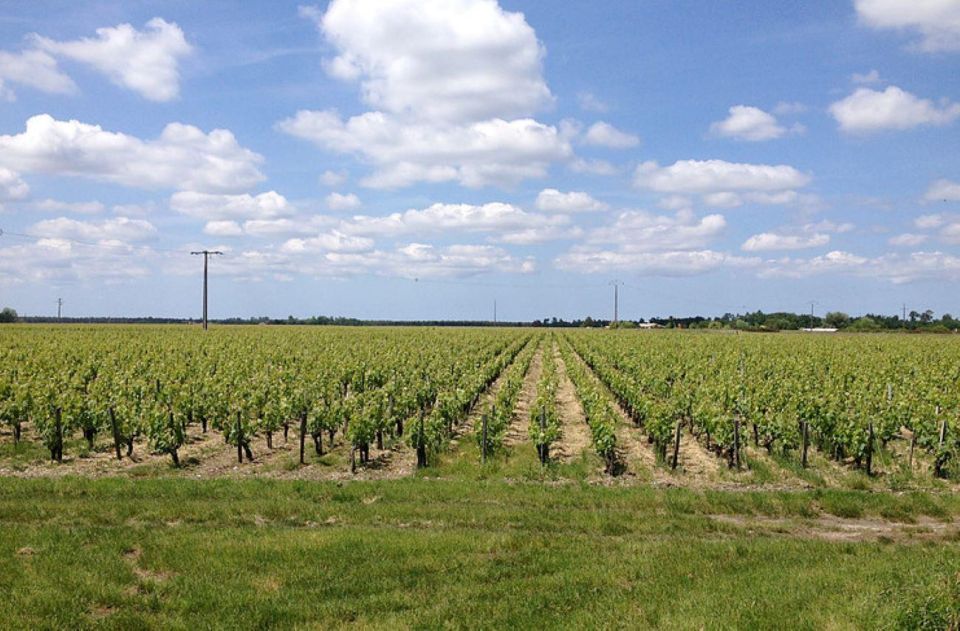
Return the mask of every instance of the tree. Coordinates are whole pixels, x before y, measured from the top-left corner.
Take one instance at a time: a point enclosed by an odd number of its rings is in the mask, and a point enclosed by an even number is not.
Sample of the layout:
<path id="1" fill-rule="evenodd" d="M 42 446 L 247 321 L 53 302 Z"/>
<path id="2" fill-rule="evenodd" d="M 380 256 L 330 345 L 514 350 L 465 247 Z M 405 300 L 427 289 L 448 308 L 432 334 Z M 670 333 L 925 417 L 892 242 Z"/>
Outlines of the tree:
<path id="1" fill-rule="evenodd" d="M 853 332 L 871 332 L 880 331 L 882 328 L 878 322 L 872 318 L 864 316 L 856 320 L 849 325 L 846 330 Z"/>
<path id="2" fill-rule="evenodd" d="M 825 317 L 824 320 L 827 326 L 835 328 L 842 328 L 847 325 L 850 321 L 849 315 L 843 312 L 828 312 Z"/>
<path id="3" fill-rule="evenodd" d="M 926 324 L 932 322 L 934 313 L 931 309 L 926 309 L 920 316 L 920 322 Z"/>
<path id="4" fill-rule="evenodd" d="M 9 307 L 4 307 L 0 313 L 0 323 L 12 323 L 18 321 L 18 316 L 17 312 L 13 309 Z"/>

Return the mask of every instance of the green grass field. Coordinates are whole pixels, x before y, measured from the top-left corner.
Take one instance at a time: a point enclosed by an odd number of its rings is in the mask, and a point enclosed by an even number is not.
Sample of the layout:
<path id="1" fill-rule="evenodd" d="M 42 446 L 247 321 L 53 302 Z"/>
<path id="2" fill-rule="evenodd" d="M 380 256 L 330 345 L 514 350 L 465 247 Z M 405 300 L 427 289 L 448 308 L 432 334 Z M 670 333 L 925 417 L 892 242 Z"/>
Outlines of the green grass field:
<path id="1" fill-rule="evenodd" d="M 7 479 L 0 481 L 0 624 L 9 628 L 246 628 L 251 627 L 506 628 L 559 627 L 656 628 L 941 628 L 958 623 L 960 555 L 955 520 L 960 514 L 960 499 L 954 495 L 873 493 L 843 490 L 760 492 L 589 486 L 583 484 L 423 479 L 348 483 L 254 480 Z"/>

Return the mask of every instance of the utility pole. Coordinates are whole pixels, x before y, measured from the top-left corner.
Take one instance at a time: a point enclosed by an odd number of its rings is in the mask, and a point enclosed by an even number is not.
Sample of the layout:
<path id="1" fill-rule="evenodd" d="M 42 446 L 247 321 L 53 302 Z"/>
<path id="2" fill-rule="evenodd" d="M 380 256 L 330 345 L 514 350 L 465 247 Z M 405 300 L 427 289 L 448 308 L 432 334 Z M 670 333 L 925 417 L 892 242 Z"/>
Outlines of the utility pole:
<path id="1" fill-rule="evenodd" d="M 493 323 L 496 324 L 497 322 L 497 302 L 495 298 L 493 306 Z"/>
<path id="2" fill-rule="evenodd" d="M 221 255 L 224 253 L 219 251 L 201 250 L 203 251 L 192 251 L 190 255 L 203 255 L 203 306 L 202 310 L 203 330 L 208 330 L 208 259 L 210 255 Z"/>
<path id="3" fill-rule="evenodd" d="M 58 323 L 61 322 L 62 314 L 62 308 L 63 302 L 62 298 L 58 298 L 57 302 L 58 308 L 57 319 Z"/>
<path id="4" fill-rule="evenodd" d="M 902 320 L 905 322 L 907 318 L 906 317 L 906 305 L 907 304 L 903 303 L 902 308 Z"/>
<path id="5" fill-rule="evenodd" d="M 618 289 L 621 282 L 617 280 L 613 280 L 610 284 L 614 286 L 614 316 L 613 323 L 614 325 L 618 324 L 619 320 L 618 313 Z"/>
<path id="6" fill-rule="evenodd" d="M 810 328 L 813 329 L 814 327 L 814 308 L 816 304 L 816 302 L 814 301 L 810 301 Z"/>

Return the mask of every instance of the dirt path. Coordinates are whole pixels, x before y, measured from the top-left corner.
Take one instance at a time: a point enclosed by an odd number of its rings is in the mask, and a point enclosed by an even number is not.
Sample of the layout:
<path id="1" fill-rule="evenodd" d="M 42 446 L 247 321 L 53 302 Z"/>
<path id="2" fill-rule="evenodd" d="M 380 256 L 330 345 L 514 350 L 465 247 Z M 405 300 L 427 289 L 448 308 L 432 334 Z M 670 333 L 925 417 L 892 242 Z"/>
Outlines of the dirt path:
<path id="1" fill-rule="evenodd" d="M 562 435 L 559 441 L 550 449 L 555 450 L 555 457 L 563 462 L 569 462 L 580 458 L 583 451 L 589 451 L 592 445 L 592 438 L 582 405 L 576 394 L 575 386 L 567 374 L 566 366 L 559 352 L 558 348 L 555 343 L 550 351 L 557 365 L 558 386 L 557 399 L 562 426 Z"/>
<path id="2" fill-rule="evenodd" d="M 664 483 L 668 482 L 670 477 L 656 466 L 656 457 L 652 448 L 647 442 L 639 429 L 635 427 L 629 416 L 606 386 L 599 379 L 580 357 L 574 352 L 573 357 L 595 381 L 609 399 L 614 410 L 620 418 L 616 432 L 618 447 L 620 451 L 620 459 L 625 469 L 619 478 L 629 480 L 638 477 L 645 480 L 651 478 Z"/>
<path id="3" fill-rule="evenodd" d="M 528 428 L 529 414 L 537 393 L 537 386 L 543 371 L 544 351 L 542 342 L 535 352 L 525 378 L 524 383 L 515 406 L 511 423 L 506 432 L 503 445 L 510 447 L 519 443 L 529 441 Z"/>

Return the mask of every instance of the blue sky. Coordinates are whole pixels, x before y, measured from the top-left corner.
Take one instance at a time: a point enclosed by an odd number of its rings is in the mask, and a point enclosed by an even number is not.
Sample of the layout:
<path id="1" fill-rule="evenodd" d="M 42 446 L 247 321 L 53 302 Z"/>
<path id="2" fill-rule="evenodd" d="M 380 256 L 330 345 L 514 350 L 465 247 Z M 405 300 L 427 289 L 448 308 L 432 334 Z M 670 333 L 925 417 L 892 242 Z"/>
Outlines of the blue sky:
<path id="1" fill-rule="evenodd" d="M 211 263 L 211 316 L 345 315 L 366 318 L 489 318 L 496 299 L 501 320 L 612 315 L 612 280 L 621 281 L 621 317 L 712 314 L 759 309 L 804 311 L 897 312 L 901 308 L 958 313 L 960 262 L 960 0 L 856 0 L 826 3 L 576 2 L 465 0 L 336 0 L 328 4 L 214 2 L 4 3 L 0 9 L 0 248 L 0 302 L 26 314 L 50 314 L 62 296 L 67 314 L 193 316 L 199 309 L 201 262 L 188 251 L 214 247 L 226 253 Z"/>

